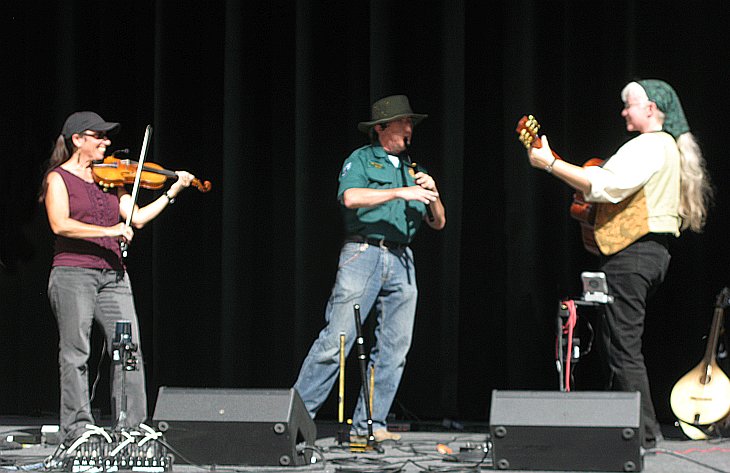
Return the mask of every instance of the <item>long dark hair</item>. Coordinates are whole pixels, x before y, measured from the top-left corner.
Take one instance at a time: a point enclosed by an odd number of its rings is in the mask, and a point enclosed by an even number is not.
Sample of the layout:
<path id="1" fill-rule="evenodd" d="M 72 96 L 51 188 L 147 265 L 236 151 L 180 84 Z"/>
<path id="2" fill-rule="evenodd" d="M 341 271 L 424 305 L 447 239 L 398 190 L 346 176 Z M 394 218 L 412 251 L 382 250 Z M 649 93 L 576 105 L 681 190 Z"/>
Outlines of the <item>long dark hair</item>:
<path id="1" fill-rule="evenodd" d="M 49 159 L 46 164 L 42 179 L 41 185 L 38 197 L 38 202 L 43 203 L 47 192 L 47 178 L 50 172 L 68 160 L 71 156 L 73 152 L 73 145 L 70 139 L 67 141 L 61 133 L 56 140 Z"/>

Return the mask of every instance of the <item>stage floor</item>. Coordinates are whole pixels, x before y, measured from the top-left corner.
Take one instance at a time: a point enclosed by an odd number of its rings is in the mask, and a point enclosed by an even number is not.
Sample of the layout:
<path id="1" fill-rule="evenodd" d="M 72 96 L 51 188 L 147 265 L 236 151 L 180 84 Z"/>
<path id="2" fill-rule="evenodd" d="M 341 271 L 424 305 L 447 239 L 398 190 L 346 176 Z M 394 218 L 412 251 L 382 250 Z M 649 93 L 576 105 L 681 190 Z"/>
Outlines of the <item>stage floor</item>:
<path id="1" fill-rule="evenodd" d="M 173 463 L 171 471 L 188 473 L 204 471 L 247 472 L 327 472 L 389 473 L 401 471 L 411 473 L 425 471 L 442 473 L 488 471 L 497 469 L 492 464 L 491 452 L 483 453 L 484 446 L 492 446 L 487 442 L 488 426 L 470 426 L 464 431 L 442 429 L 435 425 L 432 431 L 422 430 L 425 426 L 415 426 L 415 430 L 402 432 L 402 439 L 396 442 L 381 443 L 382 451 L 352 452 L 347 444 L 339 445 L 334 436 L 335 427 L 331 424 L 318 424 L 318 438 L 312 451 L 315 462 L 311 465 L 278 467 L 270 466 L 198 466 Z M 656 449 L 646 451 L 640 450 L 643 460 L 643 471 L 647 473 L 669 472 L 673 473 L 730 472 L 730 439 L 716 439 L 704 441 L 696 441 L 669 438 L 660 442 Z M 13 439 L 30 442 L 21 446 L 4 443 L 0 455 L 0 468 L 15 470 L 62 471 L 45 466 L 44 461 L 54 454 L 58 446 L 40 444 L 40 425 L 37 419 L 3 418 L 0 430 L 3 440 L 7 440 L 9 435 L 15 435 Z M 567 459 L 575 454 L 573 446 L 567 445 L 556 448 L 561 451 L 548 454 L 564 455 Z M 438 453 L 445 446 L 453 450 L 453 455 Z M 568 466 L 556 471 L 596 471 L 587 469 L 576 470 Z M 595 445 L 596 452 L 610 447 Z M 541 472 L 545 470 L 511 470 Z M 675 429 L 665 429 L 672 435 Z M 91 468 L 90 473 L 102 470 Z"/>

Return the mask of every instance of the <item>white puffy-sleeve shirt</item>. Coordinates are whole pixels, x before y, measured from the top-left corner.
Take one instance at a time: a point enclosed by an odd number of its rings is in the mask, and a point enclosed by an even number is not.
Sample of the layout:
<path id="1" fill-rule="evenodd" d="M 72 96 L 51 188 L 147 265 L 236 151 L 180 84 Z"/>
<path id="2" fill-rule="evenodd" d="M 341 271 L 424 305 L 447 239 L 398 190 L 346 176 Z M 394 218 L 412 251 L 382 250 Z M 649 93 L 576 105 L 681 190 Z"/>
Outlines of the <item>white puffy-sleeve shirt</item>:
<path id="1" fill-rule="evenodd" d="M 642 133 L 621 146 L 613 156 L 608 159 L 602 167 L 590 166 L 585 168 L 587 177 L 591 184 L 591 190 L 585 197 L 589 202 L 617 203 L 633 195 L 643 187 L 647 199 L 648 221 L 650 231 L 656 233 L 670 233 L 678 236 L 681 222 L 678 212 L 680 197 L 680 154 L 676 142 L 672 136 L 664 132 Z"/>

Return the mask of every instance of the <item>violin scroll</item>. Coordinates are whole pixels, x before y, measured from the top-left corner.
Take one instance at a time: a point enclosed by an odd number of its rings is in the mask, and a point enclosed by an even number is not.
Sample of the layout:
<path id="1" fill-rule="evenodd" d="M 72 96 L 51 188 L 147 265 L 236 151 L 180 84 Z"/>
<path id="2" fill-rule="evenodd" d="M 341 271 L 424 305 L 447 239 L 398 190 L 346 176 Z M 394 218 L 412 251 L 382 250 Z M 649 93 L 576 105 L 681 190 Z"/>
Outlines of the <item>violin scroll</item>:
<path id="1" fill-rule="evenodd" d="M 204 180 L 206 181 L 202 181 L 197 178 L 195 178 L 191 183 L 191 185 L 195 187 L 202 193 L 206 193 L 210 191 L 212 186 L 210 181 Z"/>

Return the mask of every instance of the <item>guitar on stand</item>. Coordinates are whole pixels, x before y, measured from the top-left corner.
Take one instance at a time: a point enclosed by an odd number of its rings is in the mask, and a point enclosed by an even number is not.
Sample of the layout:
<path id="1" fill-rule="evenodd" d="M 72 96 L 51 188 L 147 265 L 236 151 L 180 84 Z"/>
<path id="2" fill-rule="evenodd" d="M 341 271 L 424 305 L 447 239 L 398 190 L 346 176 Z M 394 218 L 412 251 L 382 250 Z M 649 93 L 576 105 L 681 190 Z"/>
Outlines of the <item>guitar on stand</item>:
<path id="1" fill-rule="evenodd" d="M 581 224 L 581 229 L 582 241 L 585 249 L 591 253 L 597 255 L 601 254 L 594 236 L 595 206 L 585 200 L 583 193 L 579 191 L 575 191 L 573 198 L 573 202 L 570 207 L 570 215 Z M 526 115 L 519 120 L 516 129 L 520 141 L 528 151 L 532 147 L 539 149 L 543 146 L 538 134 L 540 126 L 536 119 L 533 115 Z M 604 160 L 597 158 L 591 158 L 583 164 L 583 167 L 594 166 L 599 166 L 603 164 Z M 555 151 L 552 151 L 553 156 L 559 160 L 563 160 Z"/>
<path id="2" fill-rule="evenodd" d="M 671 392 L 670 399 L 671 408 L 678 420 L 680 427 L 687 436 L 692 439 L 706 439 L 714 424 L 724 419 L 730 415 L 730 380 L 718 365 L 716 353 L 726 308 L 730 306 L 730 290 L 726 287 L 718 294 L 715 304 L 714 313 L 705 353 L 700 363 L 677 381 Z"/>

